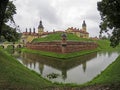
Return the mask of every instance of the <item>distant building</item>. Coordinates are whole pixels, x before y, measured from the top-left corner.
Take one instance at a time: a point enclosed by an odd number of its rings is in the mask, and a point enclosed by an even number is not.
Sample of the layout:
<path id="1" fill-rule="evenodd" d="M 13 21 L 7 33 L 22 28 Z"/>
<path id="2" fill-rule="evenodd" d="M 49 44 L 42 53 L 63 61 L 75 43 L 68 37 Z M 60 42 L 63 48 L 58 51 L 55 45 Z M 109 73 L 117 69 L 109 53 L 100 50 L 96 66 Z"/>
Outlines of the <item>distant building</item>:
<path id="1" fill-rule="evenodd" d="M 75 28 L 72 27 L 67 29 L 66 32 L 68 33 L 72 33 L 78 36 L 78 37 L 85 38 L 89 38 L 89 33 L 87 31 L 87 27 L 85 21 L 83 21 L 82 28 L 82 29 L 77 28 L 79 29 Z"/>
<path id="2" fill-rule="evenodd" d="M 63 31 L 57 31 L 53 30 L 53 32 L 47 32 L 49 31 L 45 32 L 44 29 L 44 25 L 43 27 L 42 22 L 41 20 L 38 26 L 38 33 L 35 32 L 35 28 L 33 28 L 33 30 L 30 28 L 28 33 L 28 29 L 26 27 L 26 32 L 24 32 L 22 33 L 21 42 L 25 43 L 23 44 L 30 43 L 33 39 L 38 38 L 45 37 L 46 35 L 55 33 L 60 32 L 65 32 Z M 83 29 L 77 29 L 72 27 L 67 29 L 66 32 L 68 33 L 72 33 L 78 36 L 78 37 L 85 38 L 89 38 L 89 34 L 86 30 L 88 29 L 86 29 L 86 25 L 85 21 L 83 21 L 82 28 Z"/>
<path id="3" fill-rule="evenodd" d="M 42 24 L 42 21 L 40 21 L 38 28 L 38 33 L 35 32 L 35 28 L 33 28 L 33 33 L 30 27 L 29 31 L 29 33 L 26 27 L 26 32 L 24 32 L 22 33 L 21 42 L 23 42 L 25 44 L 32 41 L 33 39 L 41 37 L 43 35 L 47 34 L 49 32 L 44 32 L 44 28 Z"/>
<path id="4" fill-rule="evenodd" d="M 35 28 L 34 28 L 32 33 L 31 28 L 30 28 L 28 33 L 27 29 L 26 27 L 26 32 L 24 32 L 22 33 L 21 42 L 23 42 L 25 45 L 27 42 L 31 42 L 34 38 L 38 38 L 38 33 L 35 33 Z"/>

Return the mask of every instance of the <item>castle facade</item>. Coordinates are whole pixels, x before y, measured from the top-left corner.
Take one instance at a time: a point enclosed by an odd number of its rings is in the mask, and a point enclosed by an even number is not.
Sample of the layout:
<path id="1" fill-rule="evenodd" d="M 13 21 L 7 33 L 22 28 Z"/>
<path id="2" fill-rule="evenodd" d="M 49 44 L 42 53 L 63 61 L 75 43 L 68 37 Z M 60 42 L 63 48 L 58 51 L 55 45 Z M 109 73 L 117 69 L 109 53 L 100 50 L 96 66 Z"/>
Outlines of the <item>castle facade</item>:
<path id="1" fill-rule="evenodd" d="M 72 33 L 76 35 L 81 38 L 89 38 L 89 33 L 87 31 L 87 27 L 85 21 L 84 22 L 83 20 L 82 29 L 77 28 L 79 29 L 75 28 L 72 27 L 67 29 L 66 32 L 68 33 Z"/>
<path id="2" fill-rule="evenodd" d="M 35 28 L 33 28 L 33 31 L 30 27 L 29 32 L 27 28 L 26 31 L 22 33 L 21 42 L 25 44 L 28 43 L 32 42 L 32 40 L 36 38 L 40 38 L 46 35 L 51 34 L 56 32 L 60 32 L 58 31 L 53 30 L 53 32 L 45 32 L 44 29 L 44 25 L 43 27 L 42 22 L 41 20 L 38 26 L 38 33 L 35 32 Z M 86 26 L 87 28 L 85 21 L 83 21 L 82 28 L 83 29 L 77 29 L 72 27 L 67 29 L 67 30 L 61 32 L 72 33 L 76 35 L 81 38 L 89 38 L 89 32 L 88 34 L 87 30 Z"/>

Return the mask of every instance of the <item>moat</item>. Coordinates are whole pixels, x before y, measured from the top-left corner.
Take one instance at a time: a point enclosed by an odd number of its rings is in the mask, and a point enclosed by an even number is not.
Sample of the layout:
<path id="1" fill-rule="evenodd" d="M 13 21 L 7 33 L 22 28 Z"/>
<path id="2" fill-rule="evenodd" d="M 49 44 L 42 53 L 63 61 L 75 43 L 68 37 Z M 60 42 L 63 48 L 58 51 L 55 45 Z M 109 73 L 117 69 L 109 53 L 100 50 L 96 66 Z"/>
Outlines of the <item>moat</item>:
<path id="1" fill-rule="evenodd" d="M 91 80 L 96 76 L 99 74 L 109 65 L 117 58 L 119 53 L 117 52 L 97 52 L 82 56 L 77 57 L 75 58 L 65 59 L 65 60 L 48 57 L 42 56 L 36 54 L 24 53 L 20 53 L 14 52 L 14 54 L 19 62 L 23 63 L 22 64 L 30 69 L 35 71 L 43 76 L 43 77 L 48 79 L 54 82 L 71 83 L 83 84 L 84 83 Z M 50 75 L 52 74 L 56 74 L 58 76 L 55 78 L 51 78 L 51 79 L 46 76 Z"/>

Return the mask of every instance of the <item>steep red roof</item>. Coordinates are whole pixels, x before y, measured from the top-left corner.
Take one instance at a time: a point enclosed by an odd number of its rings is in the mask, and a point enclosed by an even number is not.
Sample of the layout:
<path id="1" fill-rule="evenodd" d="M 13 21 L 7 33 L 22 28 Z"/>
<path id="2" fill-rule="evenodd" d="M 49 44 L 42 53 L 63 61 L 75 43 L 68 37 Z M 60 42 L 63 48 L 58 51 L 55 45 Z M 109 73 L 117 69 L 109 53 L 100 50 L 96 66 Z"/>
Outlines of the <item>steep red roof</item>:
<path id="1" fill-rule="evenodd" d="M 30 32 L 32 33 L 28 32 L 23 32 L 23 35 L 33 35 L 37 36 L 39 34 L 37 33 Z"/>

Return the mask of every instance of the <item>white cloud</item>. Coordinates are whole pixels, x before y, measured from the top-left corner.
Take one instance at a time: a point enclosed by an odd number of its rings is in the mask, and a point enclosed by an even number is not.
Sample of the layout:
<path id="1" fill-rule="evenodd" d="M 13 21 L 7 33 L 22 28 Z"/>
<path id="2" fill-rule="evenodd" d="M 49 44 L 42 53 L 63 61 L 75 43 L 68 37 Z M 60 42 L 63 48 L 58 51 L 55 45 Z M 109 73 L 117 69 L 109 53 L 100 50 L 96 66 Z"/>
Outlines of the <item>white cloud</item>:
<path id="1" fill-rule="evenodd" d="M 81 28 L 81 27 L 83 20 L 86 20 L 88 32 L 90 33 L 90 36 L 98 36 L 99 34 L 99 30 L 100 16 L 98 11 L 97 10 L 97 1 L 100 1 L 98 0 L 24 0 L 24 3 L 23 0 L 16 0 L 14 2 L 17 8 L 17 13 L 15 16 L 15 20 L 17 24 L 21 26 L 22 31 L 25 31 L 25 28 L 31 28 L 35 27 L 37 29 L 40 19 L 42 19 L 43 23 L 44 26 L 46 31 L 50 31 L 54 29 L 59 30 L 64 30 L 68 28 L 69 27 L 74 27 Z"/>

